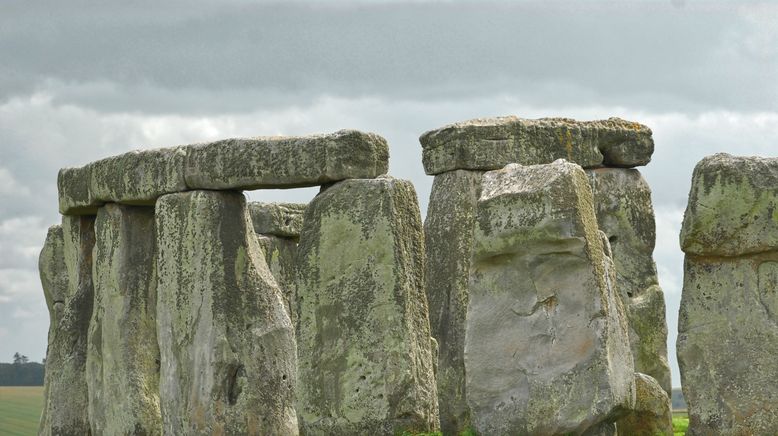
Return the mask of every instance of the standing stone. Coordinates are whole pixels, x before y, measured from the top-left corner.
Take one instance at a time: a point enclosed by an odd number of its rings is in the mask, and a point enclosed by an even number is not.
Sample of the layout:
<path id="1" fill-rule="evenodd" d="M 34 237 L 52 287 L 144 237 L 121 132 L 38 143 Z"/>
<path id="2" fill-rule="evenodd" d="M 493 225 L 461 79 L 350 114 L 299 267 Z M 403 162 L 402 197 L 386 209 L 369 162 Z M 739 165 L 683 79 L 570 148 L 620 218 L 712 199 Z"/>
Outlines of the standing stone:
<path id="1" fill-rule="evenodd" d="M 670 397 L 654 378 L 640 373 L 635 373 L 636 401 L 631 413 L 617 422 L 618 431 L 620 435 L 639 436 L 673 436 L 671 401 Z"/>
<path id="2" fill-rule="evenodd" d="M 703 159 L 695 168 L 681 235 L 681 245 L 686 254 L 684 283 L 679 317 L 678 358 L 684 395 L 689 409 L 689 435 L 757 435 L 778 434 L 778 389 L 775 382 L 778 377 L 778 361 L 775 357 L 778 343 L 778 160 L 717 154 Z"/>
<path id="3" fill-rule="evenodd" d="M 88 412 L 88 391 L 85 373 L 88 329 L 93 307 L 92 252 L 95 240 L 93 216 L 63 216 L 61 229 L 54 227 L 50 231 L 40 259 L 42 283 L 49 307 L 52 324 L 49 331 L 45 381 L 45 400 L 39 430 L 40 435 L 90 435 Z"/>
<path id="4" fill-rule="evenodd" d="M 306 210 L 298 254 L 298 276 L 300 377 L 298 408 L 302 432 L 313 435 L 328 434 L 398 434 L 404 431 L 425 432 L 436 430 L 439 426 L 434 375 L 433 355 L 424 287 L 424 243 L 416 194 L 410 182 L 384 177 L 371 180 L 350 180 L 335 184 L 316 196 Z"/>
<path id="5" fill-rule="evenodd" d="M 667 393 L 671 393 L 671 377 L 667 354 L 667 329 L 664 296 L 658 282 L 656 267 L 653 258 L 656 236 L 654 213 L 651 200 L 651 191 L 646 181 L 636 169 L 604 168 L 587 171 L 592 188 L 599 227 L 607 236 L 613 253 L 617 285 L 627 312 L 630 332 L 630 340 L 635 367 L 635 371 L 646 374 L 656 379 Z"/>
<path id="6" fill-rule="evenodd" d="M 249 203 L 248 206 L 254 230 L 257 235 L 259 244 L 265 255 L 265 259 L 273 276 L 280 288 L 284 297 L 284 303 L 293 325 L 297 325 L 297 318 L 295 276 L 296 268 L 295 261 L 299 237 L 302 226 L 306 204 L 282 203 Z"/>
<path id="7" fill-rule="evenodd" d="M 476 205 L 480 192 L 482 172 L 476 171 L 458 170 L 435 175 L 424 227 L 426 252 L 426 269 L 427 273 L 426 288 L 430 311 L 430 323 L 432 334 L 438 341 L 439 351 L 437 378 L 438 403 L 440 410 L 441 429 L 446 434 L 458 434 L 471 426 L 465 388 L 464 348 L 472 238 L 475 223 Z"/>
<path id="8" fill-rule="evenodd" d="M 481 196 L 478 200 L 472 259 L 464 354 L 467 396 L 476 432 L 492 435 L 585 433 L 589 428 L 599 434 L 613 430 L 612 423 L 634 405 L 633 366 L 626 319 L 597 222 L 587 177 L 581 167 L 560 160 L 548 165 L 523 166 L 514 164 L 484 174 Z"/>
<path id="9" fill-rule="evenodd" d="M 296 380 L 296 349 L 293 329 L 283 304 L 281 294 L 270 273 L 251 229 L 244 196 L 238 192 L 193 191 L 160 197 L 156 207 L 157 246 L 159 251 L 158 272 L 157 328 L 161 355 L 160 400 L 165 434 L 223 434 L 298 435 L 294 399 Z"/>
<path id="10" fill-rule="evenodd" d="M 159 401 L 159 350 L 156 331 L 156 239 L 154 225 L 154 207 L 123 206 L 111 203 L 99 209 L 95 224 L 96 242 L 94 253 L 94 308 L 89 330 L 86 373 L 89 392 L 89 416 L 93 434 L 133 434 L 162 435 L 162 425 Z"/>

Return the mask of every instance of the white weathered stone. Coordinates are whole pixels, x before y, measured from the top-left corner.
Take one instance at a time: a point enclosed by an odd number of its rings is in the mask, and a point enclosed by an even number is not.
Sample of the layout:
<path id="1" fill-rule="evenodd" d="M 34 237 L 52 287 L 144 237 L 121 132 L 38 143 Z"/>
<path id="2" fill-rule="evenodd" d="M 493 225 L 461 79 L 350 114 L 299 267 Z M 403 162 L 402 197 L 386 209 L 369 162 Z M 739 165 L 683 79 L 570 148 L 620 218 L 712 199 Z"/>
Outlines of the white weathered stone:
<path id="1" fill-rule="evenodd" d="M 47 300 L 54 304 L 49 306 L 52 323 L 49 330 L 45 382 L 45 398 L 39 429 L 39 435 L 88 435 L 90 431 L 88 415 L 88 391 L 85 373 L 88 329 L 93 307 L 92 252 L 94 245 L 94 216 L 63 216 L 61 229 L 54 228 L 50 231 L 40 259 L 42 283 Z"/>
<path id="2" fill-rule="evenodd" d="M 599 228 L 607 235 L 613 254 L 617 286 L 626 309 L 630 330 L 630 339 L 635 366 L 635 371 L 649 375 L 658 381 L 669 395 L 671 391 L 671 378 L 667 352 L 667 326 L 665 318 L 665 306 L 663 292 L 659 286 L 653 254 L 656 238 L 655 221 L 651 198 L 651 190 L 637 169 L 602 168 L 587 171 L 592 189 Z"/>
<path id="3" fill-rule="evenodd" d="M 612 422 L 632 407 L 634 402 L 634 380 L 626 317 L 615 284 L 612 267 L 598 229 L 588 179 L 580 166 L 562 161 L 551 164 L 530 166 L 512 165 L 484 174 L 474 234 L 464 355 L 467 397 L 476 431 L 485 434 L 556 434 L 613 431 Z"/>
<path id="4" fill-rule="evenodd" d="M 439 426 L 435 385 L 433 356 L 424 286 L 424 246 L 421 221 L 415 192 L 410 182 L 388 178 L 369 180 L 348 180 L 333 185 L 315 197 L 306 210 L 298 254 L 299 347 L 300 371 L 298 410 L 302 432 L 306 434 L 397 434 L 404 431 L 427 432 L 436 430 Z"/>
<path id="5" fill-rule="evenodd" d="M 298 434 L 294 398 L 297 370 L 294 331 L 283 304 L 281 294 L 268 269 L 250 225 L 244 195 L 236 192 L 192 191 L 162 196 L 156 206 L 157 243 L 159 252 L 158 271 L 157 329 L 161 355 L 160 398 L 165 434 L 226 434 L 293 435 Z"/>
<path id="6" fill-rule="evenodd" d="M 458 170 L 435 175 L 424 227 L 426 252 L 426 269 L 427 273 L 426 288 L 430 314 L 430 323 L 432 334 L 437 340 L 439 347 L 438 368 L 436 376 L 441 425 L 444 434 L 458 434 L 471 426 L 469 411 L 465 396 L 465 370 L 463 357 L 468 296 L 469 277 L 473 230 L 475 225 L 476 205 L 480 192 L 482 172 L 476 171 Z"/>
<path id="7" fill-rule="evenodd" d="M 320 185 L 353 178 L 373 178 L 386 173 L 388 169 L 388 146 L 386 140 L 375 134 L 349 130 L 342 130 L 331 134 L 291 137 L 269 137 L 229 139 L 188 147 L 185 177 L 187 186 L 192 189 L 237 189 L 288 188 Z"/>
<path id="8" fill-rule="evenodd" d="M 94 307 L 89 330 L 86 369 L 89 398 L 89 417 L 93 434 L 131 434 L 162 435 L 162 425 L 159 401 L 159 351 L 156 332 L 156 290 L 157 286 L 156 263 L 156 240 L 153 208 L 107 204 L 99 210 L 95 224 L 96 243 L 94 250 Z"/>
<path id="9" fill-rule="evenodd" d="M 601 166 L 630 167 L 645 165 L 650 161 L 654 148 L 651 129 L 643 125 L 615 118 L 604 120 L 583 122 L 564 118 L 547 118 L 532 120 L 510 116 L 494 118 L 475 119 L 449 125 L 425 133 L 419 138 L 423 148 L 423 161 L 426 173 L 432 175 L 459 169 L 484 170 L 495 170 L 511 163 L 527 165 L 544 164 L 563 158 L 588 168 Z"/>

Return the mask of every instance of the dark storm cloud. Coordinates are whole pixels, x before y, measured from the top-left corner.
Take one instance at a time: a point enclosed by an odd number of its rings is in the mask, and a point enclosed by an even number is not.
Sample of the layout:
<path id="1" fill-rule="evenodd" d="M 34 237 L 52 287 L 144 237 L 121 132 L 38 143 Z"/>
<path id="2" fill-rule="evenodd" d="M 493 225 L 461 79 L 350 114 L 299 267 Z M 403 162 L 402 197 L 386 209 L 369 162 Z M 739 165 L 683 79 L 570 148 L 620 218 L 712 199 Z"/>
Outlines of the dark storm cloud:
<path id="1" fill-rule="evenodd" d="M 403 2 L 302 4 L 233 1 L 225 3 L 185 2 L 112 5 L 88 2 L 13 3 L 0 17 L 0 57 L 14 61 L 0 66 L 0 95 L 6 98 L 38 90 L 51 92 L 57 99 L 112 111 L 224 113 L 307 103 L 321 95 L 358 96 L 424 100 L 465 98 L 519 92 L 527 104 L 557 104 L 590 102 L 697 111 L 715 108 L 765 110 L 776 108 L 775 58 L 753 34 L 755 27 L 732 3 L 691 3 L 675 8 L 672 2 L 549 3 L 545 2 L 494 3 Z"/>

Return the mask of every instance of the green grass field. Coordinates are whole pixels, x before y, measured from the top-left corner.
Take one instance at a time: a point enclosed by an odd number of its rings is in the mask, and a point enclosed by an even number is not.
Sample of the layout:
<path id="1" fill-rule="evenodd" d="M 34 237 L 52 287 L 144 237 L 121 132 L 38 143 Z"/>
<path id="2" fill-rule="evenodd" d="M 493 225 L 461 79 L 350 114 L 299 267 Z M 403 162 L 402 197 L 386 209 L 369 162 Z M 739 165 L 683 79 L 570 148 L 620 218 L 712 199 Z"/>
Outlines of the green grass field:
<path id="1" fill-rule="evenodd" d="M 43 405 L 43 387 L 0 387 L 0 434 L 9 436 L 24 435 L 33 435 L 37 434 L 38 424 Z"/>
<path id="2" fill-rule="evenodd" d="M 674 436 L 682 436 L 686 433 L 689 423 L 688 416 L 686 411 L 679 411 L 677 412 L 673 412 L 673 424 Z"/>

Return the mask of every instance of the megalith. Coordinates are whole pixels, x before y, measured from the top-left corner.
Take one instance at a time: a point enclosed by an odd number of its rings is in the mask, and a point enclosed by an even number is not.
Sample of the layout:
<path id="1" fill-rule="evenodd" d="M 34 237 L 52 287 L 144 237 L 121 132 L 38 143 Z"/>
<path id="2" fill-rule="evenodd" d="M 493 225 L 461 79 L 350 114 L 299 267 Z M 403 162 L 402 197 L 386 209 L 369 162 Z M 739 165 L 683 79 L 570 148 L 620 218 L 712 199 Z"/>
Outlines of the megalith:
<path id="1" fill-rule="evenodd" d="M 464 351 L 467 398 L 475 430 L 481 434 L 507 435 L 518 434 L 581 434 L 593 428 L 600 432 L 614 427 L 612 423 L 634 405 L 633 365 L 624 310 L 616 289 L 606 246 L 598 229 L 591 191 L 585 172 L 578 165 L 559 160 L 551 164 L 525 166 L 511 164 L 502 169 L 485 173 L 476 212 Z"/>
<path id="2" fill-rule="evenodd" d="M 439 426 L 434 375 L 433 342 L 430 336 L 426 299 L 424 291 L 424 239 L 415 190 L 409 182 L 388 177 L 374 179 L 354 179 L 336 183 L 317 195 L 306 208 L 298 251 L 297 296 L 299 307 L 298 347 L 300 359 L 298 411 L 302 434 L 398 434 L 404 431 L 425 432 L 436 430 Z"/>
<path id="3" fill-rule="evenodd" d="M 296 326 L 297 313 L 295 283 L 295 260 L 300 232 L 302 227 L 303 217 L 306 205 L 294 203 L 267 203 L 253 202 L 248 204 L 251 220 L 260 246 L 264 252 L 265 258 L 271 272 L 283 294 L 285 306 L 290 316 L 292 324 Z"/>
<path id="4" fill-rule="evenodd" d="M 155 221 L 158 251 L 157 330 L 161 358 L 160 401 L 165 434 L 221 434 L 294 435 L 298 433 L 294 399 L 297 369 L 294 332 L 279 289 L 269 271 L 252 230 L 244 196 L 239 192 L 196 191 L 165 195 L 157 200 Z"/>
<path id="5" fill-rule="evenodd" d="M 38 434 L 45 435 L 75 434 L 90 435 L 88 412 L 88 392 L 86 375 L 87 343 L 88 331 L 93 305 L 92 255 L 95 240 L 94 227 L 94 216 L 63 216 L 62 225 L 53 227 L 49 231 L 39 261 L 42 283 L 51 319 L 46 360 L 45 391 L 45 400 Z"/>
<path id="6" fill-rule="evenodd" d="M 94 307 L 89 329 L 86 373 L 89 393 L 89 416 L 93 434 L 131 434 L 162 435 L 162 425 L 159 401 L 159 350 L 156 331 L 156 291 L 157 285 L 155 220 L 153 207 L 128 206 L 109 203 L 99 209 L 95 224 L 96 243 L 94 250 Z"/>
<path id="7" fill-rule="evenodd" d="M 668 436 L 673 435 L 671 398 L 655 378 L 639 373 L 635 373 L 635 384 L 636 400 L 630 414 L 621 419 L 617 422 L 618 434 L 627 436 Z"/>
<path id="8" fill-rule="evenodd" d="M 627 311 L 630 334 L 630 340 L 636 371 L 655 378 L 667 393 L 671 393 L 671 379 L 669 363 L 667 357 L 667 332 L 664 296 L 659 284 L 653 254 L 656 238 L 656 228 L 650 187 L 637 169 L 600 168 L 587 170 L 592 188 L 599 227 L 607 236 L 613 253 L 617 286 Z"/>
<path id="9" fill-rule="evenodd" d="M 717 154 L 703 159 L 695 168 L 680 239 L 685 256 L 684 283 L 679 318 L 677 350 L 684 396 L 688 405 L 690 422 L 688 435 L 705 435 L 778 434 L 778 389 L 775 382 L 778 377 L 778 360 L 774 357 L 778 343 L 778 211 L 778 158 L 735 157 L 727 154 Z"/>

